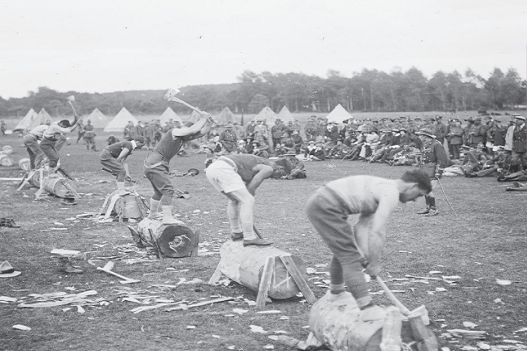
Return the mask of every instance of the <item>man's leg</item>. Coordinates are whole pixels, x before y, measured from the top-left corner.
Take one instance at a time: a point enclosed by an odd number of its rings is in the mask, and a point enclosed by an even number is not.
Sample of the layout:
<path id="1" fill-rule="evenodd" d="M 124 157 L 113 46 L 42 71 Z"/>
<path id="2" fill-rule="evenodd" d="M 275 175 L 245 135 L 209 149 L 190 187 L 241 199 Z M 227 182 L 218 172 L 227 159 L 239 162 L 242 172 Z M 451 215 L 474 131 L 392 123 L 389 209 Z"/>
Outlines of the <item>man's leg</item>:
<path id="1" fill-rule="evenodd" d="M 273 244 L 268 240 L 258 238 L 254 231 L 254 210 L 255 200 L 254 196 L 250 194 L 248 190 L 244 186 L 244 188 L 232 191 L 228 193 L 222 192 L 229 198 L 228 211 L 229 221 L 236 221 L 235 217 L 231 218 L 229 212 L 230 211 L 233 216 L 236 216 L 237 211 L 239 214 L 239 220 L 241 224 L 241 228 L 243 232 L 244 246 L 253 245 L 264 246 Z M 230 205 L 233 202 L 238 204 L 237 208 L 233 208 L 234 204 Z M 230 210 L 229 206 L 233 206 Z"/>
<path id="2" fill-rule="evenodd" d="M 244 239 L 243 230 L 240 221 L 240 211 L 241 203 L 237 201 L 234 197 L 229 197 L 227 208 L 227 213 L 231 229 L 231 238 L 233 241 L 240 240 Z"/>
<path id="3" fill-rule="evenodd" d="M 41 142 L 40 146 L 41 150 L 45 154 L 49 161 L 50 173 L 53 173 L 53 168 L 54 170 L 57 166 L 59 159 L 58 153 L 55 149 L 55 141 L 49 141 L 45 139 Z"/>

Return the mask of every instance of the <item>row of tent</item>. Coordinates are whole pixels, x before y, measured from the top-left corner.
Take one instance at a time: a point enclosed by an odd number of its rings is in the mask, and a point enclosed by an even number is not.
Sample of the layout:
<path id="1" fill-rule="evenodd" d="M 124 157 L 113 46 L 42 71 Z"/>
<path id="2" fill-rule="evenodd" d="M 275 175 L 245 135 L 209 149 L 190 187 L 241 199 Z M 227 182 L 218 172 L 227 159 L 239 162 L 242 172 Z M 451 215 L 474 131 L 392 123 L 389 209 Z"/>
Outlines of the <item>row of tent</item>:
<path id="1" fill-rule="evenodd" d="M 83 118 L 85 123 L 89 119 L 93 126 L 98 129 L 104 128 L 104 132 L 114 133 L 123 131 L 126 125 L 131 121 L 135 126 L 139 123 L 138 119 L 131 114 L 124 106 L 115 117 L 111 118 L 106 116 L 96 107 L 91 114 Z M 21 131 L 19 132 L 28 131 L 41 124 L 45 124 L 49 120 L 53 121 L 53 119 L 43 107 L 40 112 L 36 113 L 32 108 L 14 129 L 14 132 Z M 290 121 L 294 121 L 294 117 L 285 105 L 277 115 L 270 107 L 266 106 L 252 119 L 264 121 L 268 125 L 273 125 L 278 117 L 286 124 Z M 328 122 L 340 123 L 353 117 L 339 104 L 326 116 Z M 229 108 L 225 107 L 215 118 L 220 126 L 225 125 L 229 122 L 243 124 L 241 118 L 235 116 Z M 169 120 L 184 122 L 169 106 L 159 118 L 161 125 L 165 125 Z M 195 122 L 201 117 L 195 110 L 186 121 Z"/>

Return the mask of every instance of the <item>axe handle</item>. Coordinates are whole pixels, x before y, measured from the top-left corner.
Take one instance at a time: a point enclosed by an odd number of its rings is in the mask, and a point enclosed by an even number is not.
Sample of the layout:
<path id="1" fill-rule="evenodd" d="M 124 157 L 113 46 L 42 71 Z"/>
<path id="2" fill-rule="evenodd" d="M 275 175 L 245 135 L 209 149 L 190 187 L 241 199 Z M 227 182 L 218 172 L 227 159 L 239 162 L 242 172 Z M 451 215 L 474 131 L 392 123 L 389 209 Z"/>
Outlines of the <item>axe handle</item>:
<path id="1" fill-rule="evenodd" d="M 136 279 L 134 279 L 128 278 L 112 271 L 104 269 L 105 268 L 97 267 L 97 270 L 100 270 L 112 275 L 113 275 L 120 278 L 124 280 L 131 281 Z"/>
<path id="2" fill-rule="evenodd" d="M 171 101 L 177 102 L 184 105 L 197 112 L 200 114 L 205 114 L 204 112 L 197 108 L 178 98 L 174 96 L 170 97 L 169 96 L 168 100 Z"/>
<path id="3" fill-rule="evenodd" d="M 395 296 L 381 278 L 382 277 L 378 276 L 376 278 L 377 281 L 381 286 L 385 292 L 387 296 L 395 305 L 403 315 L 407 316 L 411 313 L 410 312 Z"/>
<path id="4" fill-rule="evenodd" d="M 75 109 L 71 101 L 68 100 L 68 102 L 72 108 L 75 116 L 77 116 L 76 110 Z"/>
<path id="5" fill-rule="evenodd" d="M 256 228 L 254 224 L 253 225 L 253 229 L 258 238 L 263 239 L 263 237 L 260 233 L 258 229 Z"/>

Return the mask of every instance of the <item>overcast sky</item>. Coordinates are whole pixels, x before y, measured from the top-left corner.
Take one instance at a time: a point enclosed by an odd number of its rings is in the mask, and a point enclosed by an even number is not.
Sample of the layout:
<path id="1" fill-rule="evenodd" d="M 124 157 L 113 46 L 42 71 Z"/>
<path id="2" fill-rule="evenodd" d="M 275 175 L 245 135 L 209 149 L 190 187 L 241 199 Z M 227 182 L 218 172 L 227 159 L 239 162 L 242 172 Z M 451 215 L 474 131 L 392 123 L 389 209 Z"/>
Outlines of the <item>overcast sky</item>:
<path id="1" fill-rule="evenodd" d="M 365 68 L 390 72 L 395 69 L 407 70 L 414 65 L 429 77 L 438 70 L 464 72 L 469 67 L 486 78 L 494 67 L 516 69 L 524 79 L 526 75 L 527 27 L 527 0 L 490 1 L 486 0 L 383 0 L 323 0 L 264 0 L 252 1 L 230 0 L 141 1 L 127 0 L 49 0 L 43 1 L 0 1 L 0 96 L 4 98 L 27 96 L 28 92 L 46 86 L 57 91 L 100 92 L 147 89 L 166 89 L 172 87 L 201 84 L 234 83 L 243 71 L 282 73 L 295 72 L 326 77 L 328 70 L 336 70 L 349 77 Z"/>

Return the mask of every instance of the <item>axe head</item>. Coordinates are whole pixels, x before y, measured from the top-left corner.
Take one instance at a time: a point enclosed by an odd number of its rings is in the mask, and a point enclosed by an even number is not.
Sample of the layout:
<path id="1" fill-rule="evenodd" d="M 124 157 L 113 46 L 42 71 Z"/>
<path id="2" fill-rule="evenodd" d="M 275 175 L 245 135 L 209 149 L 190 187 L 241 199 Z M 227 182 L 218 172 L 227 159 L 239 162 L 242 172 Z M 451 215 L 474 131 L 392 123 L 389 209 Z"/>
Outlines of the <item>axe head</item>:
<path id="1" fill-rule="evenodd" d="M 179 93 L 179 90 L 175 88 L 170 88 L 166 93 L 164 97 L 164 99 L 170 101 L 171 99 L 171 98 L 175 97 L 175 95 Z"/>
<path id="2" fill-rule="evenodd" d="M 112 271 L 112 270 L 114 267 L 114 262 L 110 261 L 108 261 L 105 265 L 104 267 L 103 265 L 103 270 Z"/>
<path id="3" fill-rule="evenodd" d="M 67 100 L 70 102 L 74 102 L 75 101 L 75 97 L 72 95 L 68 97 L 67 96 Z"/>

